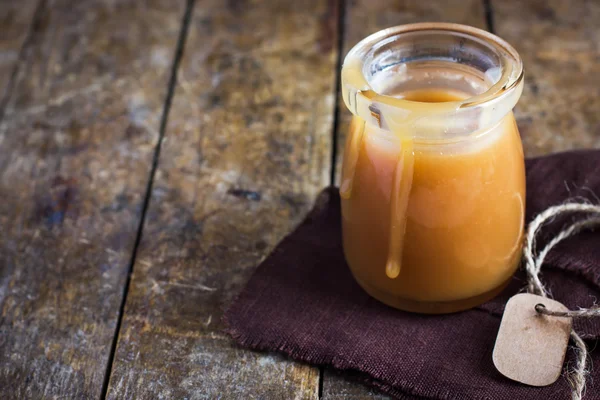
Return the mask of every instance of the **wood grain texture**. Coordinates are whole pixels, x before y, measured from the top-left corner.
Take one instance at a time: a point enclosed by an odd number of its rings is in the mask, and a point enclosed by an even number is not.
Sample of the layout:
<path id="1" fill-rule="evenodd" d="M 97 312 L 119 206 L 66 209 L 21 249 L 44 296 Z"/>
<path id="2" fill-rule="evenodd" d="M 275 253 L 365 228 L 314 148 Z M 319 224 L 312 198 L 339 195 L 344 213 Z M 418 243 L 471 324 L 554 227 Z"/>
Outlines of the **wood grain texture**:
<path id="1" fill-rule="evenodd" d="M 343 56 L 347 53 L 355 44 L 368 35 L 389 27 L 403 24 L 421 22 L 439 22 L 437 21 L 460 23 L 486 29 L 485 14 L 482 1 L 478 0 L 454 0 L 450 1 L 440 0 L 429 1 L 417 0 L 394 0 L 390 1 L 382 0 L 353 0 L 347 2 L 344 19 Z M 324 373 L 323 390 L 323 398 L 328 399 L 344 398 L 359 399 L 372 399 L 386 398 L 375 391 L 344 377 L 345 376 L 326 369 Z M 351 113 L 347 110 L 338 92 L 338 110 L 337 149 L 335 182 L 339 182 L 346 134 L 351 118 Z"/>
<path id="2" fill-rule="evenodd" d="M 18 61 L 21 50 L 29 33 L 32 29 L 34 13 L 40 0 L 26 0 L 22 1 L 4 0 L 0 0 L 0 104 L 0 119 L 2 114 L 2 109 L 7 98 L 14 71 Z"/>
<path id="3" fill-rule="evenodd" d="M 184 4 L 167 0 L 130 1 L 94 0 L 78 2 L 55 0 L 46 2 L 21 62 L 0 129 L 0 328 L 0 399 L 91 399 L 100 397 L 129 263 L 140 219 L 140 213 L 148 178 Z"/>
<path id="4" fill-rule="evenodd" d="M 486 29 L 485 15 L 482 0 L 389 0 L 347 0 L 344 20 L 345 24 L 342 55 L 345 56 L 352 47 L 365 37 L 382 29 L 398 25 L 421 22 L 447 22 L 460 23 Z M 339 182 L 346 134 L 351 118 L 351 114 L 347 109 L 339 92 L 338 94 L 338 112 L 337 149 L 335 183 Z"/>
<path id="5" fill-rule="evenodd" d="M 499 1 L 492 1 L 496 33 L 515 46 L 523 60 L 525 68 L 525 90 L 515 112 L 524 144 L 526 156 L 532 156 L 576 148 L 595 148 L 600 146 L 600 49 L 597 45 L 600 41 L 600 3 L 593 1 L 570 2 L 553 0 Z"/>
<path id="6" fill-rule="evenodd" d="M 323 374 L 323 390 L 321 400 L 391 400 L 391 397 L 381 394 L 376 390 L 361 384 L 348 377 L 347 373 L 337 371 L 330 368 L 326 368 Z"/>
<path id="7" fill-rule="evenodd" d="M 238 348 L 222 332 L 221 311 L 242 288 L 256 266 L 306 215 L 319 191 L 329 183 L 335 80 L 337 3 L 318 0 L 236 1 L 207 0 L 196 3 L 178 79 L 178 83 L 152 191 L 151 201 L 128 296 L 108 393 L 110 399 L 204 398 L 257 399 L 317 399 L 319 369 L 275 357 Z"/>

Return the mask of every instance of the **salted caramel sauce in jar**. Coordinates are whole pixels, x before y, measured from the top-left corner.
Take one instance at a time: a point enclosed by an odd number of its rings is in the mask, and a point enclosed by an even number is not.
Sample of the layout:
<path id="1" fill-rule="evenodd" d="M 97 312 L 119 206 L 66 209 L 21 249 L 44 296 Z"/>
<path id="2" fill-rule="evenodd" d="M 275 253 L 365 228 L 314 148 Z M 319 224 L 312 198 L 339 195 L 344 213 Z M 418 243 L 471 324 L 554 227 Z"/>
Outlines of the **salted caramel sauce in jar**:
<path id="1" fill-rule="evenodd" d="M 346 260 L 357 282 L 373 297 L 395 308 L 420 313 L 449 313 L 471 308 L 496 296 L 508 283 L 519 264 L 523 237 L 525 202 L 525 174 L 522 144 L 512 111 L 523 90 L 523 63 L 513 47 L 493 34 L 468 26 L 444 23 L 422 23 L 395 27 L 378 32 L 358 43 L 346 56 L 342 69 L 342 89 L 344 102 L 353 115 L 346 142 L 340 186 L 343 242 Z"/>

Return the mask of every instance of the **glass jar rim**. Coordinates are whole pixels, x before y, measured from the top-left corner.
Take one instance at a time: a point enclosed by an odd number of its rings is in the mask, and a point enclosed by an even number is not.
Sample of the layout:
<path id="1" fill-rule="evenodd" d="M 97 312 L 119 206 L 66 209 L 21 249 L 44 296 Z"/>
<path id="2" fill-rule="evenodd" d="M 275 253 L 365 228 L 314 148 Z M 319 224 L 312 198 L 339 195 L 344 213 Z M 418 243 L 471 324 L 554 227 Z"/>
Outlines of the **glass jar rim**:
<path id="1" fill-rule="evenodd" d="M 441 112 L 446 112 L 450 109 L 461 110 L 479 106 L 490 101 L 506 96 L 515 89 L 521 86 L 524 76 L 523 63 L 517 51 L 507 42 L 501 38 L 487 31 L 467 25 L 439 22 L 427 22 L 401 25 L 385 29 L 372 34 L 359 42 L 346 55 L 342 68 L 342 77 L 344 81 L 344 70 L 352 66 L 362 72 L 365 62 L 364 57 L 380 43 L 403 34 L 418 32 L 445 32 L 449 34 L 460 34 L 475 40 L 480 40 L 493 47 L 501 57 L 502 67 L 502 73 L 497 81 L 482 93 L 461 100 L 438 103 L 428 103 L 428 111 L 432 113 Z M 410 109 L 414 107 L 415 102 L 377 92 L 373 88 L 363 73 L 353 75 L 343 84 L 349 84 L 360 94 L 370 99 L 377 97 L 377 102 L 405 109 Z"/>

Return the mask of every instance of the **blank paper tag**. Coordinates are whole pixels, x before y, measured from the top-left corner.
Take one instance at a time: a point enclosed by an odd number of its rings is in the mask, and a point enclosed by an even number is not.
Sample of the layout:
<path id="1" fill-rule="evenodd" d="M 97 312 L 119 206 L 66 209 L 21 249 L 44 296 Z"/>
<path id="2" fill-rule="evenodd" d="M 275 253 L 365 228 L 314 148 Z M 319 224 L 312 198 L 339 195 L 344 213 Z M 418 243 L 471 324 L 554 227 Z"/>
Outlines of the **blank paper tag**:
<path id="1" fill-rule="evenodd" d="M 561 373 L 572 326 L 572 318 L 567 318 L 542 315 L 535 311 L 536 304 L 542 304 L 550 311 L 569 311 L 566 307 L 559 302 L 543 297 L 531 294 L 517 294 L 508 301 L 504 312 L 493 352 L 493 362 L 500 373 L 513 380 L 533 386 L 545 386 L 553 383 L 557 380 Z"/>

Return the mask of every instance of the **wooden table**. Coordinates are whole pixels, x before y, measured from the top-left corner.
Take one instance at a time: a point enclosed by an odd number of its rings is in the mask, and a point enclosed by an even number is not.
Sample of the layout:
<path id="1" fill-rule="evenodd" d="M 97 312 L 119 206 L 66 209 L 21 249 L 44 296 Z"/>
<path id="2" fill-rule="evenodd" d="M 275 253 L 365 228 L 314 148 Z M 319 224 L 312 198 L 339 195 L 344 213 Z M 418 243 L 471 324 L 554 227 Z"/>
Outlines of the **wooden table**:
<path id="1" fill-rule="evenodd" d="M 372 0 L 188 0 L 20 0 L 0 0 L 0 335 L 0 399 L 317 399 L 369 399 L 382 397 L 330 370 L 238 348 L 222 332 L 221 311 L 239 292 L 257 264 L 304 218 L 319 191 L 337 179 L 348 115 L 338 97 L 340 60 L 359 39 L 384 27 L 419 21 L 453 21 L 492 30 L 518 47 L 526 66 L 526 89 L 516 112 L 528 157 L 571 148 L 600 147 L 600 3 L 592 1 Z"/>

